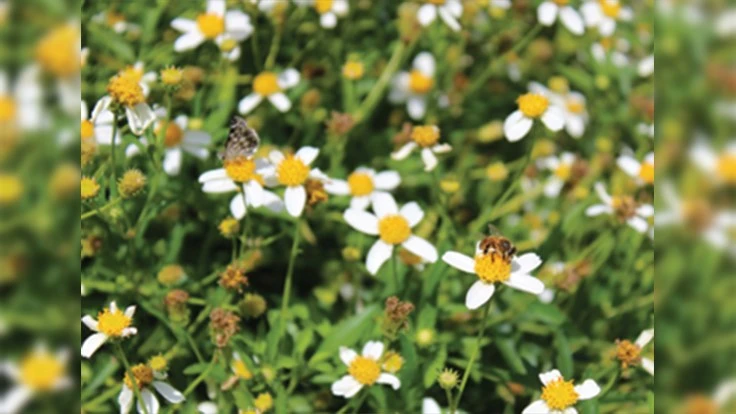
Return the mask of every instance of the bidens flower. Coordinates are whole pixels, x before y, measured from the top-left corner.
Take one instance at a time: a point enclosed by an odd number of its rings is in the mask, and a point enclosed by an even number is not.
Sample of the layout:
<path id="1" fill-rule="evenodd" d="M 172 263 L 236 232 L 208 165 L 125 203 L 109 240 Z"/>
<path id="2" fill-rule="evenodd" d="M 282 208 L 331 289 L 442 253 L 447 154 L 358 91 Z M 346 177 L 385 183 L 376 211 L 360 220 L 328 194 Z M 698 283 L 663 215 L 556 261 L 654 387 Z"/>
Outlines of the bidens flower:
<path id="1" fill-rule="evenodd" d="M 533 402 L 523 410 L 522 414 L 569 414 L 578 413 L 573 406 L 579 401 L 593 398 L 599 394 L 601 390 L 597 383 L 593 380 L 589 379 L 584 381 L 581 385 L 575 386 L 572 381 L 566 381 L 557 369 L 540 374 L 539 377 L 543 385 L 541 399 Z"/>
<path id="2" fill-rule="evenodd" d="M 97 144 L 104 145 L 108 145 L 112 144 L 113 138 L 113 125 L 115 121 L 115 116 L 109 109 L 102 110 L 98 102 L 95 106 L 95 110 L 90 116 L 86 102 L 81 101 L 81 121 L 80 132 L 82 141 L 94 139 Z M 120 131 L 116 131 L 115 138 L 117 144 L 120 140 Z"/>
<path id="3" fill-rule="evenodd" d="M 654 157 L 654 153 L 650 152 L 645 156 L 644 160 L 640 162 L 630 155 L 621 155 L 617 160 L 617 165 L 627 174 L 633 178 L 634 178 L 638 185 L 653 185 L 655 176 Z"/>
<path id="4" fill-rule="evenodd" d="M 633 17 L 633 11 L 628 7 L 624 6 L 617 0 L 594 0 L 585 2 L 581 7 L 581 11 L 587 27 L 596 27 L 602 36 L 611 36 L 616 29 L 617 21 L 630 21 Z"/>
<path id="5" fill-rule="evenodd" d="M 438 15 L 452 30 L 459 31 L 461 27 L 458 20 L 461 16 L 463 11 L 463 7 L 460 0 L 425 0 L 425 4 L 418 9 L 417 15 L 417 19 L 422 26 L 427 26 L 433 22 Z"/>
<path id="6" fill-rule="evenodd" d="M 551 156 L 541 160 L 542 167 L 552 171 L 552 175 L 547 181 L 544 187 L 544 192 L 547 197 L 553 198 L 558 196 L 565 184 L 573 178 L 573 165 L 576 159 L 575 155 L 568 152 L 564 152 L 559 157 L 555 156 Z"/>
<path id="7" fill-rule="evenodd" d="M 349 4 L 347 0 L 314 0 L 314 8 L 320 16 L 320 25 L 324 28 L 331 29 L 337 26 L 337 18 L 347 15 L 349 8 Z"/>
<path id="8" fill-rule="evenodd" d="M 357 394 L 364 387 L 372 386 L 377 383 L 390 385 L 395 390 L 400 389 L 400 381 L 395 375 L 382 372 L 380 359 L 381 360 L 385 346 L 380 342 L 376 341 L 369 341 L 364 345 L 361 356 L 351 349 L 344 347 L 340 347 L 339 354 L 341 360 L 348 368 L 348 374 L 332 384 L 331 390 L 334 395 L 346 398 L 350 398 Z"/>
<path id="9" fill-rule="evenodd" d="M 517 100 L 518 110 L 514 111 L 505 119 L 503 128 L 507 141 L 514 142 L 518 141 L 528 134 L 532 127 L 535 119 L 540 119 L 547 128 L 555 132 L 561 130 L 564 126 L 564 115 L 562 110 L 551 101 L 551 95 L 538 92 L 530 92 L 520 96 Z"/>
<path id="10" fill-rule="evenodd" d="M 68 388 L 72 386 L 72 379 L 66 374 L 69 355 L 68 350 L 61 350 L 52 355 L 44 344 L 38 344 L 18 362 L 8 362 L 0 363 L 0 372 L 9 378 L 13 383 L 4 395 L 0 395 L 0 406 L 3 413 L 12 414 L 20 412 L 23 408 L 35 395 L 48 393 Z"/>
<path id="11" fill-rule="evenodd" d="M 374 243 L 367 255 L 366 266 L 369 273 L 375 275 L 379 269 L 391 256 L 395 246 L 400 245 L 429 262 L 434 263 L 437 259 L 437 251 L 431 244 L 424 239 L 412 234 L 411 229 L 419 223 L 425 214 L 416 202 L 407 203 L 399 209 L 393 197 L 387 193 L 377 193 L 373 195 L 372 207 L 375 214 L 352 208 L 346 210 L 343 216 L 346 222 L 355 229 L 366 234 L 379 236 L 378 240 Z"/>
<path id="12" fill-rule="evenodd" d="M 147 104 L 143 89 L 140 85 L 140 80 L 135 76 L 127 72 L 123 71 L 114 76 L 108 83 L 107 88 L 108 95 L 100 99 L 93 110 L 92 118 L 96 119 L 97 115 L 106 110 L 110 109 L 113 104 L 124 109 L 128 123 L 132 132 L 137 135 L 141 135 L 155 120 L 155 115 L 151 107 Z"/>
<path id="13" fill-rule="evenodd" d="M 222 50 L 223 46 L 238 57 L 240 52 L 237 43 L 242 41 L 249 37 L 253 31 L 249 16 L 241 11 L 237 10 L 226 11 L 226 0 L 207 0 L 207 9 L 205 13 L 200 14 L 193 20 L 179 17 L 170 22 L 173 28 L 183 33 L 174 43 L 174 51 L 180 52 L 196 48 L 206 40 L 213 40 Z"/>
<path id="14" fill-rule="evenodd" d="M 82 321 L 89 329 L 97 332 L 86 339 L 82 345 L 81 352 L 81 357 L 90 358 L 98 348 L 111 339 L 125 338 L 137 334 L 137 329 L 131 326 L 133 316 L 135 312 L 135 306 L 129 306 L 124 312 L 117 308 L 116 304 L 113 300 L 110 305 L 98 314 L 97 321 L 91 315 L 83 316 Z"/>
<path id="15" fill-rule="evenodd" d="M 350 208 L 365 210 L 370 205 L 373 195 L 381 192 L 385 192 L 393 190 L 400 184 L 401 179 L 399 174 L 395 171 L 385 171 L 377 173 L 372 169 L 363 167 L 359 167 L 345 180 L 336 179 L 332 178 L 329 183 L 325 184 L 325 189 L 328 193 L 336 195 L 348 195 L 352 196 Z"/>
<path id="16" fill-rule="evenodd" d="M 284 194 L 284 202 L 287 212 L 294 217 L 299 217 L 302 213 L 307 201 L 307 192 L 305 185 L 309 178 L 322 181 L 328 181 L 328 178 L 318 168 L 310 169 L 311 163 L 315 160 L 319 153 L 319 149 L 306 146 L 301 148 L 294 154 L 285 155 L 279 151 L 275 150 L 269 154 L 269 158 L 274 165 L 275 171 L 269 178 L 270 183 L 280 184 L 287 187 Z"/>
<path id="17" fill-rule="evenodd" d="M 290 68 L 285 70 L 280 74 L 268 71 L 262 72 L 255 76 L 253 83 L 253 92 L 242 99 L 238 105 L 238 111 L 244 115 L 250 113 L 265 98 L 269 100 L 280 112 L 286 112 L 291 108 L 292 103 L 283 91 L 296 85 L 300 79 L 300 74 L 296 69 Z"/>
<path id="18" fill-rule="evenodd" d="M 515 256 L 507 260 L 500 253 L 493 251 L 485 255 L 477 243 L 474 259 L 460 252 L 448 251 L 442 256 L 442 260 L 451 266 L 464 272 L 477 275 L 478 280 L 471 286 L 466 295 L 466 306 L 472 310 L 477 309 L 490 300 L 495 291 L 495 283 L 502 283 L 513 288 L 537 295 L 543 292 L 544 284 L 538 279 L 529 274 L 541 265 L 541 259 L 535 253 L 528 253 L 518 257 Z"/>
<path id="19" fill-rule="evenodd" d="M 568 30 L 574 34 L 579 36 L 584 33 L 584 24 L 581 16 L 573 7 L 569 6 L 569 0 L 548 0 L 541 3 L 537 9 L 537 16 L 540 23 L 545 26 L 551 26 L 559 16 L 562 23 Z"/>
<path id="20" fill-rule="evenodd" d="M 642 234 L 647 231 L 648 225 L 647 218 L 654 215 L 654 209 L 652 205 L 648 204 L 639 205 L 631 196 L 612 196 L 607 193 L 602 183 L 598 182 L 594 186 L 597 193 L 603 204 L 592 205 L 586 209 L 586 215 L 590 217 L 606 214 L 614 215 L 620 222 L 624 222 Z"/>
<path id="21" fill-rule="evenodd" d="M 392 103 L 401 103 L 406 102 L 409 116 L 413 119 L 418 120 L 425 116 L 427 105 L 427 96 L 433 88 L 435 82 L 434 77 L 436 64 L 433 56 L 428 52 L 421 52 L 413 60 L 411 72 L 400 72 L 392 79 L 392 86 L 388 98 Z"/>
<path id="22" fill-rule="evenodd" d="M 138 388 L 140 392 L 140 397 L 143 401 L 138 401 L 137 408 L 139 413 L 143 412 L 143 405 L 149 414 L 157 414 L 161 408 L 158 400 L 150 388 L 151 387 L 172 404 L 177 404 L 183 402 L 185 398 L 183 394 L 175 388 L 160 379 L 166 376 L 154 370 L 149 364 L 138 364 L 130 368 L 133 374 L 133 379 L 126 373 L 124 377 L 122 389 L 118 396 L 118 400 L 121 414 L 126 414 L 131 410 L 135 394 L 132 387 Z"/>
<path id="23" fill-rule="evenodd" d="M 689 152 L 690 158 L 702 171 L 707 173 L 719 183 L 731 185 L 736 184 L 736 141 L 729 142 L 718 154 L 709 143 L 703 139 L 699 139 L 694 143 Z"/>
<path id="24" fill-rule="evenodd" d="M 586 108 L 586 100 L 585 96 L 578 92 L 569 90 L 563 77 L 564 82 L 564 86 L 556 88 L 552 81 L 550 83 L 555 92 L 536 82 L 531 82 L 529 86 L 530 91 L 549 97 L 551 104 L 559 108 L 562 112 L 566 132 L 572 137 L 577 139 L 582 137 L 589 117 Z"/>
<path id="25" fill-rule="evenodd" d="M 634 365 L 641 365 L 642 368 L 650 374 L 654 376 L 654 362 L 650 359 L 641 356 L 641 350 L 654 338 L 654 329 L 646 329 L 637 338 L 634 343 L 628 340 L 616 340 L 616 358 L 620 361 L 623 368 Z"/>
<path id="26" fill-rule="evenodd" d="M 453 149 L 449 144 L 438 144 L 440 136 L 440 129 L 436 126 L 430 124 L 425 126 L 414 126 L 410 135 L 411 141 L 403 146 L 397 151 L 391 154 L 392 159 L 397 160 L 403 160 L 417 147 L 421 147 L 421 157 L 425 166 L 425 171 L 432 171 L 436 166 L 438 162 L 436 154 L 447 153 Z"/>

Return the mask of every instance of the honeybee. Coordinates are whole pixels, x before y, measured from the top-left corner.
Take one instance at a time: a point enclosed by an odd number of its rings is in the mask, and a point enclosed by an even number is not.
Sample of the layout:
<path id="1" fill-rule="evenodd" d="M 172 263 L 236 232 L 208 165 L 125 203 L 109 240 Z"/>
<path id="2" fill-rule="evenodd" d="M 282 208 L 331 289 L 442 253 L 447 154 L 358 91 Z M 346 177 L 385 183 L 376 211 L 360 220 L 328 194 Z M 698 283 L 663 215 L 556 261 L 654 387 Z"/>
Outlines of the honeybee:
<path id="1" fill-rule="evenodd" d="M 499 254 L 505 262 L 510 262 L 517 251 L 516 248 L 510 240 L 500 234 L 494 226 L 489 225 L 489 232 L 490 234 L 480 241 L 479 247 L 483 254 L 488 256 L 490 253 L 493 261 L 494 253 Z"/>
<path id="2" fill-rule="evenodd" d="M 258 149 L 260 143 L 260 139 L 256 131 L 248 126 L 246 120 L 238 116 L 234 116 L 230 122 L 230 127 L 227 139 L 225 143 L 225 149 L 219 154 L 222 161 L 229 161 L 241 157 L 248 158 L 254 155 Z"/>

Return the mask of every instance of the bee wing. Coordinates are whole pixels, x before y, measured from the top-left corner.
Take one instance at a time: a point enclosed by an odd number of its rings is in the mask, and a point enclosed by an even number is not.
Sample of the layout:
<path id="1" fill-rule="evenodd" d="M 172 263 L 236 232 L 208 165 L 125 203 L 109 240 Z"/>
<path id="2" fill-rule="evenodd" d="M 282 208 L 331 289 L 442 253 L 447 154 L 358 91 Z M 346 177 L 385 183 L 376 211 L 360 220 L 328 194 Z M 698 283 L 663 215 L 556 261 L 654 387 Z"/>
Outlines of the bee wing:
<path id="1" fill-rule="evenodd" d="M 502 235 L 501 231 L 495 226 L 493 224 L 489 223 L 488 226 L 488 234 L 494 236 L 498 236 Z"/>
<path id="2" fill-rule="evenodd" d="M 231 121 L 230 128 L 224 151 L 220 156 L 224 159 L 231 159 L 239 157 L 250 157 L 256 153 L 260 143 L 260 139 L 256 131 L 248 126 L 246 120 L 236 115 Z"/>

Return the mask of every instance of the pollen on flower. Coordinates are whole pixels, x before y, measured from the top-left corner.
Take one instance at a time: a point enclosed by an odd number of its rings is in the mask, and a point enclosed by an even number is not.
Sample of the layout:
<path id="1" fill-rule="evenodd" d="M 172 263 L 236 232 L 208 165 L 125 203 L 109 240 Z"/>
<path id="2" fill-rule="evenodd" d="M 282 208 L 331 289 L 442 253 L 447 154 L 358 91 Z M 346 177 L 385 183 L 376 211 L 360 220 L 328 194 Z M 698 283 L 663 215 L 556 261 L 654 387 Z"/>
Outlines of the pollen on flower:
<path id="1" fill-rule="evenodd" d="M 530 118 L 536 118 L 541 116 L 547 109 L 549 105 L 549 100 L 544 96 L 540 94 L 531 93 L 527 93 L 518 97 L 517 102 L 520 111 L 526 116 Z"/>
<path id="2" fill-rule="evenodd" d="M 413 127 L 410 137 L 417 144 L 422 147 L 430 147 L 436 144 L 440 137 L 440 130 L 437 126 L 431 125 L 424 126 L 417 126 Z"/>
<path id="3" fill-rule="evenodd" d="M 278 82 L 278 77 L 275 73 L 266 71 L 267 72 L 262 72 L 256 76 L 253 82 L 253 90 L 258 94 L 262 96 L 269 96 L 280 91 L 281 89 Z"/>
<path id="4" fill-rule="evenodd" d="M 602 11 L 605 16 L 612 18 L 616 18 L 620 15 L 621 5 L 618 0 L 600 0 L 599 3 Z"/>
<path id="5" fill-rule="evenodd" d="M 15 101 L 11 97 L 7 96 L 0 96 L 0 122 L 10 122 L 15 120 L 16 115 L 17 111 L 17 107 Z"/>
<path id="6" fill-rule="evenodd" d="M 643 162 L 640 169 L 639 174 L 639 178 L 646 183 L 650 184 L 654 183 L 655 175 L 655 170 L 654 165 L 648 162 Z"/>
<path id="7" fill-rule="evenodd" d="M 240 378 L 246 380 L 252 379 L 253 375 L 246 365 L 242 360 L 235 359 L 232 364 L 232 368 L 235 374 Z"/>
<path id="8" fill-rule="evenodd" d="M 724 154 L 717 160 L 716 167 L 716 172 L 719 178 L 728 183 L 736 183 L 736 154 Z"/>
<path id="9" fill-rule="evenodd" d="M 474 267 L 475 272 L 480 279 L 487 283 L 497 283 L 507 281 L 511 275 L 511 260 L 506 260 L 499 254 L 495 252 L 492 252 L 488 254 L 480 254 L 476 255 Z"/>
<path id="10" fill-rule="evenodd" d="M 578 400 L 579 396 L 575 389 L 572 381 L 565 381 L 563 378 L 559 378 L 548 383 L 543 388 L 541 397 L 551 410 L 563 410 L 575 404 Z"/>
<path id="11" fill-rule="evenodd" d="M 323 14 L 328 12 L 331 11 L 333 6 L 334 0 L 316 0 L 314 4 L 314 6 L 316 10 L 319 14 Z"/>
<path id="12" fill-rule="evenodd" d="M 241 183 L 247 182 L 253 180 L 263 184 L 263 177 L 256 172 L 256 165 L 255 160 L 244 157 L 236 157 L 235 159 L 224 161 L 224 168 L 227 174 L 233 181 Z"/>
<path id="13" fill-rule="evenodd" d="M 354 61 L 346 62 L 342 68 L 342 73 L 345 78 L 352 80 L 357 80 L 362 78 L 364 74 L 364 66 L 362 62 Z"/>
<path id="14" fill-rule="evenodd" d="M 51 390 L 55 387 L 65 370 L 64 364 L 53 355 L 46 351 L 35 351 L 26 356 L 19 364 L 19 376 L 22 383 L 32 390 L 41 392 Z"/>
<path id="15" fill-rule="evenodd" d="M 375 383 L 380 375 L 381 371 L 379 365 L 375 360 L 368 358 L 358 355 L 360 356 L 355 357 L 348 368 L 348 373 L 362 385 L 371 385 Z"/>
<path id="16" fill-rule="evenodd" d="M 174 122 L 169 122 L 166 127 L 166 130 L 164 136 L 164 145 L 169 148 L 174 147 L 180 144 L 183 138 L 184 133 L 181 127 Z M 157 136 L 164 125 L 159 125 L 155 132 Z"/>
<path id="17" fill-rule="evenodd" d="M 44 70 L 58 77 L 67 77 L 78 73 L 81 67 L 81 61 L 79 57 L 78 46 L 80 38 L 80 33 L 77 26 L 66 24 L 52 30 L 43 38 L 39 42 L 36 47 L 35 54 L 37 60 Z"/>
<path id="18" fill-rule="evenodd" d="M 413 70 L 409 76 L 409 88 L 413 93 L 418 94 L 425 94 L 429 92 L 432 88 L 434 84 L 434 80 L 430 77 L 424 74 L 418 70 Z"/>
<path id="19" fill-rule="evenodd" d="M 561 180 L 566 181 L 570 179 L 572 170 L 572 166 L 569 164 L 565 163 L 561 163 L 555 170 L 554 172 L 555 176 L 559 178 Z"/>
<path id="20" fill-rule="evenodd" d="M 225 31 L 225 22 L 222 16 L 214 13 L 206 13 L 197 16 L 196 21 L 198 27 L 203 36 L 207 39 L 214 39 Z"/>
<path id="21" fill-rule="evenodd" d="M 94 178 L 90 177 L 82 177 L 80 182 L 81 198 L 85 200 L 95 197 L 98 193 L 100 189 L 100 186 Z M 0 185 L 2 181 L 0 178 Z"/>
<path id="22" fill-rule="evenodd" d="M 382 241 L 393 245 L 400 244 L 407 240 L 411 234 L 411 230 L 408 222 L 402 215 L 389 215 L 381 218 L 378 225 L 379 231 L 379 235 Z"/>
<path id="23" fill-rule="evenodd" d="M 168 367 L 168 360 L 163 355 L 159 354 L 154 356 L 149 359 L 148 364 L 152 370 L 160 372 L 166 371 Z"/>
<path id="24" fill-rule="evenodd" d="M 124 312 L 119 309 L 115 309 L 113 312 L 110 308 L 106 308 L 98 314 L 98 328 L 100 332 L 110 337 L 120 337 L 123 335 L 123 331 L 131 325 L 132 319 L 124 314 Z"/>
<path id="25" fill-rule="evenodd" d="M 628 340 L 616 340 L 616 358 L 620 361 L 623 368 L 627 368 L 629 366 L 638 365 L 641 360 L 641 348 L 637 345 Z"/>
<path id="26" fill-rule="evenodd" d="M 356 172 L 351 174 L 348 178 L 348 184 L 350 191 L 353 196 L 364 196 L 368 195 L 372 193 L 374 189 L 374 185 L 372 177 L 369 174 L 361 172 Z"/>
<path id="27" fill-rule="evenodd" d="M 278 165 L 276 172 L 279 183 L 286 186 L 295 186 L 302 185 L 307 179 L 309 175 L 309 167 L 300 159 L 291 154 L 286 156 L 284 160 Z"/>
<path id="28" fill-rule="evenodd" d="M 132 390 L 134 387 L 140 389 L 152 383 L 154 379 L 153 369 L 145 364 L 141 363 L 134 366 L 130 369 L 132 372 L 134 378 L 130 378 L 128 373 L 125 374 L 124 381 L 125 385 Z"/>
<path id="29" fill-rule="evenodd" d="M 111 78 L 107 86 L 107 91 L 114 101 L 125 107 L 132 107 L 145 101 L 145 97 L 142 89 L 135 77 L 129 74 L 121 73 Z"/>
<path id="30" fill-rule="evenodd" d="M 386 355 L 384 359 L 383 368 L 386 371 L 390 373 L 395 373 L 399 371 L 403 366 L 404 360 L 399 354 L 394 351 L 389 351 Z"/>

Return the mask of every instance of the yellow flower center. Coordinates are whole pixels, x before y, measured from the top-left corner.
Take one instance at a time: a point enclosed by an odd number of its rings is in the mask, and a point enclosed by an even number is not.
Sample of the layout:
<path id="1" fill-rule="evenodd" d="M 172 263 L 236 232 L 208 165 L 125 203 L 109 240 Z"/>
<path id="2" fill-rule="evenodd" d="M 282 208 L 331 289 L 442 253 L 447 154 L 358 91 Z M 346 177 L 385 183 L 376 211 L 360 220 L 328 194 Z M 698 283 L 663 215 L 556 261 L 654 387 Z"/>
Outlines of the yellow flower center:
<path id="1" fill-rule="evenodd" d="M 221 42 L 220 46 L 219 46 L 221 51 L 225 52 L 229 52 L 236 48 L 237 46 L 237 41 L 233 39 L 229 38 Z"/>
<path id="2" fill-rule="evenodd" d="M 44 70 L 56 76 L 65 77 L 77 74 L 81 67 L 81 61 L 79 57 L 79 48 L 80 33 L 78 28 L 72 25 L 64 25 L 53 30 L 48 34 L 37 44 L 35 52 L 37 60 Z"/>
<path id="3" fill-rule="evenodd" d="M 332 10 L 334 0 L 316 0 L 314 6 L 316 10 L 319 14 L 323 14 L 328 12 Z"/>
<path id="4" fill-rule="evenodd" d="M 162 84 L 163 83 L 166 85 L 177 85 L 182 81 L 183 77 L 183 72 L 181 69 L 174 67 L 168 67 L 164 69 L 160 72 Z"/>
<path id="5" fill-rule="evenodd" d="M 136 77 L 130 74 L 121 73 L 111 78 L 107 86 L 107 90 L 113 100 L 126 107 L 132 107 L 145 101 L 145 97 L 142 89 Z"/>
<path id="6" fill-rule="evenodd" d="M 45 351 L 35 352 L 23 359 L 19 365 L 20 381 L 34 391 L 48 391 L 53 389 L 64 372 L 64 365 L 52 355 Z"/>
<path id="7" fill-rule="evenodd" d="M 128 328 L 131 325 L 132 319 L 127 316 L 119 309 L 115 309 L 114 313 L 109 308 L 106 308 L 98 314 L 98 330 L 106 335 L 110 337 L 118 337 L 122 336 L 124 329 Z"/>
<path id="8" fill-rule="evenodd" d="M 585 111 L 585 107 L 584 103 L 580 100 L 576 99 L 567 99 L 566 104 L 567 109 L 570 113 L 577 114 L 581 114 Z"/>
<path id="9" fill-rule="evenodd" d="M 493 181 L 501 181 L 507 178 L 508 174 L 508 170 L 505 165 L 501 162 L 496 162 L 486 167 L 486 174 L 489 179 Z"/>
<path id="10" fill-rule="evenodd" d="M 546 403 L 551 410 L 563 410 L 575 404 L 578 400 L 579 396 L 575 389 L 572 381 L 565 381 L 562 377 L 548 383 L 543 389 L 541 397 Z"/>
<path id="11" fill-rule="evenodd" d="M 372 179 L 370 175 L 366 173 L 356 172 L 351 174 L 348 178 L 348 183 L 350 191 L 353 196 L 363 196 L 368 195 L 372 193 L 374 189 L 374 184 Z"/>
<path id="12" fill-rule="evenodd" d="M 446 1 L 447 0 L 426 0 L 426 3 L 430 4 L 439 5 L 444 5 Z"/>
<path id="13" fill-rule="evenodd" d="M 569 0 L 553 0 L 553 2 L 559 6 L 565 6 L 569 4 Z"/>
<path id="14" fill-rule="evenodd" d="M 716 167 L 716 171 L 718 176 L 724 181 L 731 183 L 736 183 L 736 154 L 724 154 L 718 159 Z"/>
<path id="15" fill-rule="evenodd" d="M 554 76 L 549 79 L 548 84 L 550 89 L 555 92 L 560 93 L 567 93 L 569 90 L 569 83 L 567 79 L 563 77 L 559 76 Z"/>
<path id="16" fill-rule="evenodd" d="M 353 61 L 345 63 L 342 69 L 342 73 L 344 77 L 348 79 L 355 80 L 362 78 L 364 74 L 364 67 L 361 62 Z"/>
<path id="17" fill-rule="evenodd" d="M 223 17 L 213 13 L 207 13 L 203 14 L 200 14 L 196 19 L 197 24 L 200 31 L 206 39 L 213 39 L 223 33 L 225 29 L 225 23 Z"/>
<path id="18" fill-rule="evenodd" d="M 404 362 L 403 358 L 397 353 L 392 351 L 387 354 L 384 360 L 383 367 L 387 372 L 392 373 L 397 373 L 402 367 Z"/>
<path id="19" fill-rule="evenodd" d="M 309 175 L 309 167 L 300 159 L 292 155 L 287 155 L 285 159 L 277 166 L 277 180 L 283 185 L 291 187 L 301 185 L 306 181 Z"/>
<path id="20" fill-rule="evenodd" d="M 246 380 L 253 378 L 253 374 L 249 370 L 244 362 L 240 360 L 234 360 L 232 365 L 234 373 L 240 378 Z"/>
<path id="21" fill-rule="evenodd" d="M 718 414 L 721 410 L 720 405 L 713 400 L 713 398 L 705 395 L 697 394 L 688 397 L 685 403 L 685 409 L 682 411 L 686 414 Z"/>
<path id="22" fill-rule="evenodd" d="M 414 70 L 410 73 L 409 84 L 409 88 L 413 93 L 418 94 L 425 94 L 429 92 L 433 86 L 434 81 L 431 77 L 427 76 L 418 70 Z"/>
<path id="23" fill-rule="evenodd" d="M 422 147 L 430 147 L 434 145 L 438 142 L 440 135 L 440 131 L 438 127 L 431 125 L 425 126 L 417 126 L 412 129 L 411 135 L 411 139 L 417 144 Z"/>
<path id="24" fill-rule="evenodd" d="M 262 393 L 258 395 L 254 403 L 255 407 L 258 411 L 262 413 L 267 411 L 273 408 L 273 398 L 271 394 L 267 393 Z"/>
<path id="25" fill-rule="evenodd" d="M 14 203 L 21 197 L 23 190 L 23 185 L 20 179 L 16 176 L 8 174 L 0 174 L 0 205 L 6 205 Z"/>
<path id="26" fill-rule="evenodd" d="M 280 91 L 281 89 L 278 83 L 278 77 L 275 73 L 271 72 L 262 72 L 255 77 L 253 84 L 253 90 L 258 94 L 262 96 L 269 96 Z"/>
<path id="27" fill-rule="evenodd" d="M 618 220 L 624 221 L 632 217 L 636 214 L 637 204 L 635 200 L 630 196 L 612 196 L 612 206 L 615 211 L 615 215 L 620 219 Z"/>
<path id="28" fill-rule="evenodd" d="M 263 185 L 263 178 L 256 171 L 256 164 L 254 160 L 243 157 L 238 157 L 232 160 L 226 160 L 224 163 L 224 168 L 227 174 L 233 181 L 242 183 L 255 180 Z"/>
<path id="29" fill-rule="evenodd" d="M 88 139 L 94 136 L 94 125 L 91 121 L 87 120 L 83 120 L 82 122 L 81 120 L 81 139 L 83 140 Z"/>
<path id="30" fill-rule="evenodd" d="M 572 169 L 570 164 L 562 163 L 555 169 L 554 174 L 560 179 L 564 181 L 566 181 L 570 178 Z"/>
<path id="31" fill-rule="evenodd" d="M 181 127 L 174 122 L 169 122 L 166 128 L 164 138 L 164 142 L 165 146 L 170 148 L 176 146 L 180 144 L 183 138 L 183 131 Z M 158 135 L 162 126 L 162 125 L 157 128 L 155 133 Z"/>
<path id="32" fill-rule="evenodd" d="M 160 371 L 158 372 L 164 371 L 166 370 L 168 366 L 168 362 L 166 358 L 162 355 L 157 355 L 152 357 L 149 361 L 148 365 L 155 371 Z"/>
<path id="33" fill-rule="evenodd" d="M 640 363 L 641 357 L 640 358 L 641 351 L 640 347 L 628 340 L 624 340 L 622 341 L 617 341 L 616 356 L 621 363 L 624 368 L 632 365 L 636 365 Z"/>
<path id="34" fill-rule="evenodd" d="M 377 380 L 381 372 L 379 365 L 375 360 L 360 356 L 356 356 L 348 368 L 348 373 L 362 385 L 373 385 Z"/>
<path id="35" fill-rule="evenodd" d="M 542 115 L 547 109 L 549 105 L 549 100 L 544 96 L 540 94 L 530 93 L 522 95 L 516 100 L 520 111 L 527 117 L 532 118 L 536 118 Z"/>
<path id="36" fill-rule="evenodd" d="M 402 243 L 410 237 L 411 231 L 408 221 L 402 215 L 388 215 L 380 219 L 378 226 L 380 239 L 387 243 L 394 245 Z"/>
<path id="37" fill-rule="evenodd" d="M 639 178 L 643 180 L 645 183 L 650 184 L 654 183 L 655 176 L 655 172 L 654 165 L 648 162 L 643 162 L 640 169 L 639 174 Z"/>
<path id="38" fill-rule="evenodd" d="M 0 122 L 8 122 L 14 120 L 16 115 L 17 109 L 15 102 L 11 97 L 5 96 L 0 96 Z"/>
<path id="39" fill-rule="evenodd" d="M 88 177 L 82 177 L 80 184 L 81 198 L 84 200 L 91 198 L 97 195 L 99 191 L 100 187 L 94 178 Z"/>
<path id="40" fill-rule="evenodd" d="M 154 378 L 153 370 L 148 366 L 144 364 L 138 364 L 130 368 L 135 378 L 131 379 L 127 372 L 123 380 L 128 388 L 133 389 L 135 380 L 135 387 L 139 389 L 148 385 L 153 382 Z"/>
<path id="41" fill-rule="evenodd" d="M 616 0 L 600 0 L 599 4 L 604 15 L 614 19 L 618 17 L 621 9 L 621 4 Z"/>
<path id="42" fill-rule="evenodd" d="M 511 275 L 511 261 L 504 260 L 504 258 L 499 254 L 495 252 L 491 252 L 490 254 L 480 254 L 476 255 L 475 260 L 474 271 L 481 280 L 487 283 L 497 283 L 507 281 Z"/>
<path id="43" fill-rule="evenodd" d="M 143 72 L 143 67 L 128 66 L 119 73 L 123 76 L 124 76 L 128 77 L 133 80 L 137 82 L 141 82 L 144 73 Z"/>

